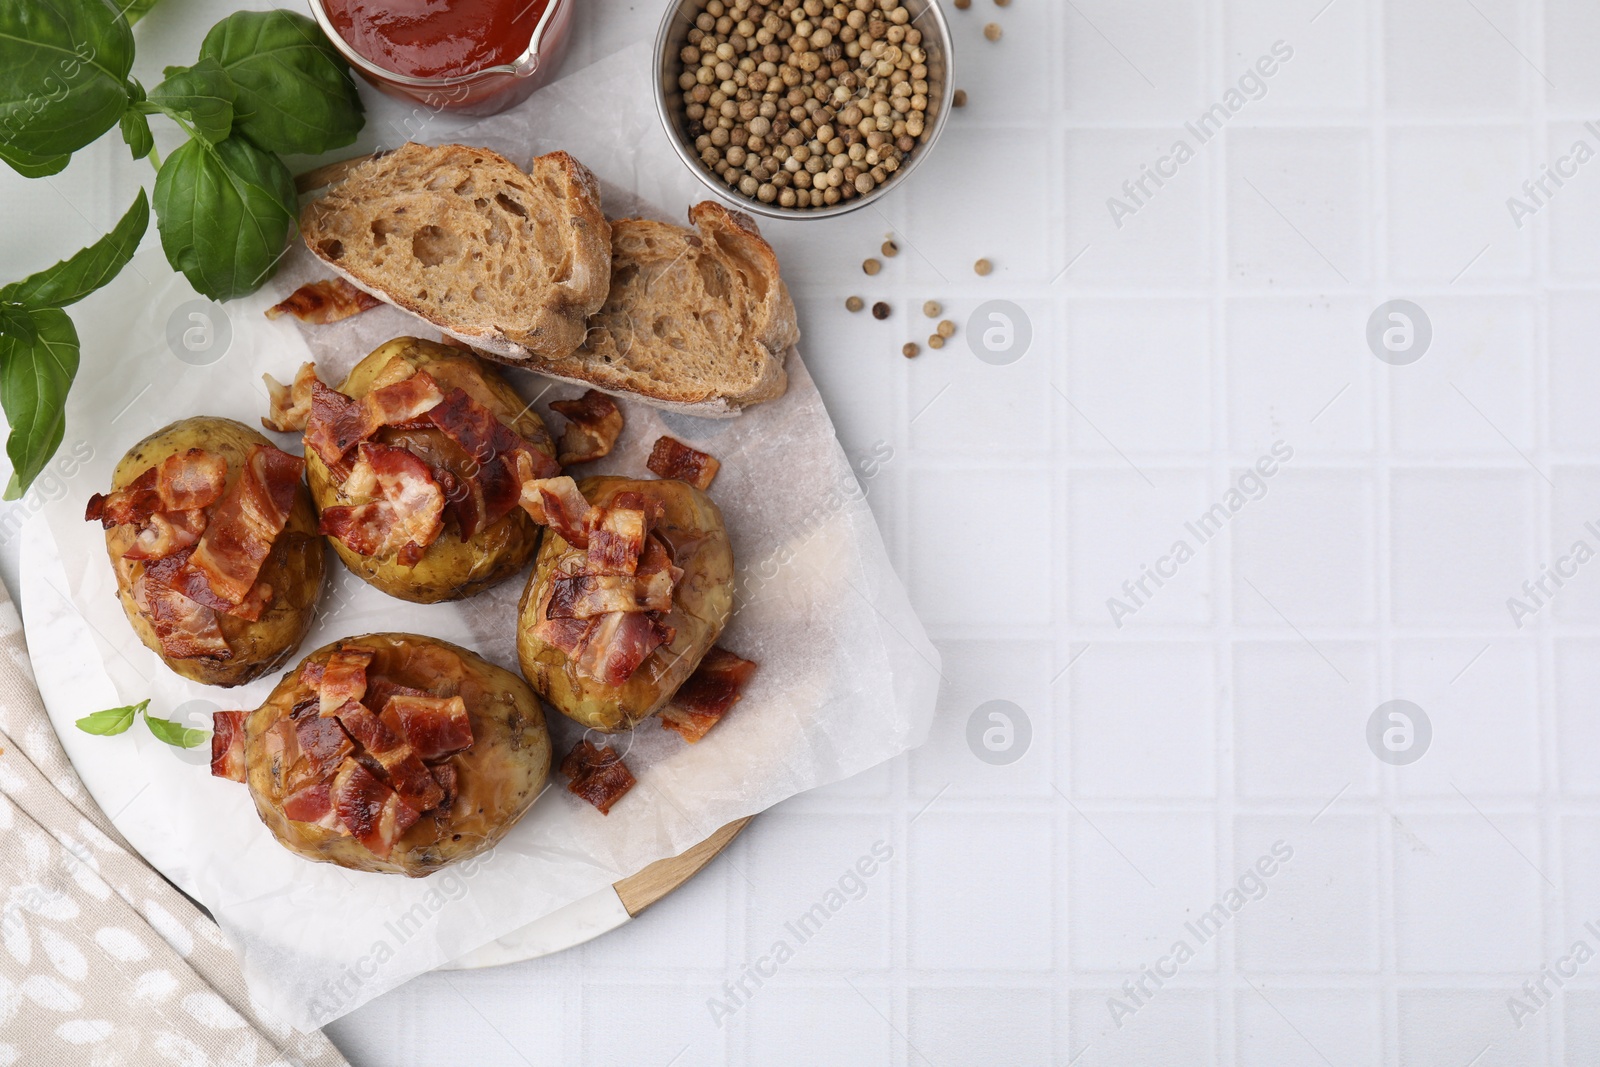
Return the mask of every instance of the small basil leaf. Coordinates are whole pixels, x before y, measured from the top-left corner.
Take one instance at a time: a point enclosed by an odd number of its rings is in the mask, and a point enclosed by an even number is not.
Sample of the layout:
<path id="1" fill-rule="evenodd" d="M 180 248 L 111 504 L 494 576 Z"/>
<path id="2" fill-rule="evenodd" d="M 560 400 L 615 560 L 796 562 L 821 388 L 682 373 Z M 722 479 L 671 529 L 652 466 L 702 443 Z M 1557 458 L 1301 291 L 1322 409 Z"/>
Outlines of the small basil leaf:
<path id="1" fill-rule="evenodd" d="M 285 10 L 237 12 L 220 22 L 206 35 L 199 55 L 219 61 L 238 88 L 234 103 L 236 130 L 264 149 L 274 152 L 316 154 L 353 143 L 363 124 L 363 108 L 347 66 L 313 20 Z"/>
<path id="2" fill-rule="evenodd" d="M 145 720 L 152 734 L 159 740 L 169 745 L 186 749 L 195 747 L 207 740 L 211 735 L 210 731 L 186 727 L 180 723 L 152 716 L 146 711 Z"/>
<path id="3" fill-rule="evenodd" d="M 90 734 L 105 736 L 121 734 L 129 728 L 138 714 L 146 709 L 149 703 L 148 699 L 137 704 L 103 710 L 77 720 L 75 724 L 78 729 Z"/>
<path id="4" fill-rule="evenodd" d="M 7 0 L 0 4 L 0 147 L 0 157 L 24 175 L 37 176 L 62 169 L 57 161 L 93 141 L 117 124 L 129 101 L 128 77 L 134 50 L 131 28 L 111 3 L 76 0 Z"/>
<path id="5" fill-rule="evenodd" d="M 46 177 L 58 173 L 65 168 L 70 161 L 70 154 L 64 154 L 48 157 L 35 157 L 0 144 L 0 159 L 9 165 L 22 176 L 28 178 Z"/>
<path id="6" fill-rule="evenodd" d="M 123 139 L 128 145 L 134 159 L 142 159 L 149 155 L 154 149 L 153 135 L 145 115 L 130 107 L 121 117 L 120 128 Z"/>
<path id="7" fill-rule="evenodd" d="M 149 208 L 145 192 L 141 188 L 134 202 L 113 229 L 94 243 L 55 265 L 19 281 L 0 288 L 0 301 L 14 302 L 35 307 L 62 307 L 80 300 L 112 280 L 131 259 L 148 226 Z"/>
<path id="8" fill-rule="evenodd" d="M 255 291 L 273 272 L 282 256 L 294 218 L 295 191 L 292 177 L 280 159 L 235 134 L 213 146 L 193 138 L 169 155 L 158 172 L 154 200 L 162 244 L 170 264 L 182 272 L 198 292 L 220 302 Z"/>
<path id="9" fill-rule="evenodd" d="M 29 487 L 59 446 L 64 434 L 66 396 L 78 367 L 79 343 L 74 325 L 65 311 L 59 308 L 26 308 L 36 335 L 31 342 L 9 333 L 0 333 L 0 402 L 11 428 L 5 447 L 15 471 L 4 498 L 15 499 Z"/>
<path id="10" fill-rule="evenodd" d="M 188 121 L 200 137 L 213 144 L 227 137 L 233 123 L 235 88 L 226 71 L 214 59 L 204 58 L 190 68 L 181 68 L 171 73 L 149 93 L 149 101 L 163 112 Z"/>

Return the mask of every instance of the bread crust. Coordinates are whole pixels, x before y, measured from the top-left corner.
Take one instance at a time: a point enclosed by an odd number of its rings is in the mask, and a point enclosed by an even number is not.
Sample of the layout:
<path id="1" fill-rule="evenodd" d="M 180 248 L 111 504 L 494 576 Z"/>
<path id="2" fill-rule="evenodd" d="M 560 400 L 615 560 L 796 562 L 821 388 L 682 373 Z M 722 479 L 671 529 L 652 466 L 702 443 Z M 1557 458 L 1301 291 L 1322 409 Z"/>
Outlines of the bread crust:
<path id="1" fill-rule="evenodd" d="M 648 219 L 615 219 L 612 231 L 612 289 L 603 308 L 591 319 L 585 344 L 568 359 L 538 361 L 534 368 L 543 374 L 617 395 L 637 397 L 655 406 L 704 417 L 734 417 L 745 407 L 780 397 L 787 389 L 786 354 L 800 337 L 795 306 L 780 275 L 777 256 L 751 217 L 711 200 L 693 206 L 688 213 L 696 231 Z M 738 325 L 731 334 L 704 330 L 709 351 L 673 351 L 674 339 L 644 325 L 722 315 Z M 697 280 L 707 276 L 732 283 L 728 293 L 711 293 Z M 720 375 L 688 367 L 696 357 L 718 363 Z M 652 279 L 642 290 L 631 281 L 643 273 Z M 703 306 L 684 306 L 685 291 Z"/>
<path id="2" fill-rule="evenodd" d="M 587 318 L 602 306 L 609 288 L 611 235 L 595 177 L 567 152 L 555 152 L 535 158 L 526 174 L 497 152 L 460 145 L 427 146 L 410 143 L 354 167 L 345 179 L 303 209 L 300 227 L 309 250 L 337 273 L 361 289 L 499 361 L 515 365 L 567 357 L 584 341 Z M 508 234 L 534 250 L 524 257 L 510 254 L 500 272 L 539 271 L 543 277 L 517 279 L 527 291 L 513 295 L 505 286 L 485 286 L 483 255 L 494 251 L 486 240 L 459 231 L 478 214 L 497 212 L 483 196 L 502 184 L 522 195 L 492 225 L 506 224 Z M 401 255 L 396 269 L 387 269 L 389 235 L 397 241 L 431 236 L 446 247 L 437 264 Z M 449 304 L 428 290 L 429 285 L 449 293 L 453 285 L 471 286 L 471 295 Z M 479 288 L 513 306 L 494 313 L 478 296 Z"/>

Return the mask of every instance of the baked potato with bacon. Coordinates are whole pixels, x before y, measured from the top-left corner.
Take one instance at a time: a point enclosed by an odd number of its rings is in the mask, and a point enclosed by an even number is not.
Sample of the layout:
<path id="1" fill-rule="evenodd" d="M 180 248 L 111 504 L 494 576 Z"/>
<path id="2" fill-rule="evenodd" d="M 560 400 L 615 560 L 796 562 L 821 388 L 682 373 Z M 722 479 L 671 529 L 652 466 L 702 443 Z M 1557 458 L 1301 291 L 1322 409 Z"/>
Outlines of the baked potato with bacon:
<path id="1" fill-rule="evenodd" d="M 544 478 L 559 473 L 554 442 L 539 416 L 491 369 L 467 350 L 405 336 L 386 343 L 365 357 L 334 391 L 312 377 L 281 393 L 274 410 L 301 404 L 309 485 L 322 530 L 347 568 L 390 596 L 428 604 L 468 597 L 515 574 L 534 556 L 539 529 L 518 503 L 521 473 Z M 297 418 L 286 414 L 275 425 L 294 426 Z"/>
<path id="2" fill-rule="evenodd" d="M 258 431 L 232 420 L 196 416 L 173 423 L 134 445 L 115 467 L 110 493 L 92 496 L 85 518 L 102 524 L 122 606 L 139 639 L 177 674 L 206 685 L 242 685 L 272 670 L 296 650 L 311 626 L 324 577 L 325 556 L 299 459 L 276 448 Z"/>
<path id="3" fill-rule="evenodd" d="M 420 877 L 492 849 L 538 798 L 551 768 L 551 746 L 542 709 L 524 680 L 463 648 L 431 638 L 401 633 L 384 633 L 345 639 L 316 650 L 282 680 L 254 712 L 226 711 L 214 715 L 212 773 L 245 782 L 263 822 L 282 845 L 303 858 L 358 870 Z"/>
<path id="4" fill-rule="evenodd" d="M 733 557 L 721 512 L 704 492 L 681 481 L 598 476 L 576 482 L 563 478 L 524 487 L 524 505 L 550 526 L 519 605 L 518 654 L 524 676 L 545 700 L 578 723 L 605 732 L 625 731 L 661 709 L 695 671 L 724 628 L 733 606 Z"/>

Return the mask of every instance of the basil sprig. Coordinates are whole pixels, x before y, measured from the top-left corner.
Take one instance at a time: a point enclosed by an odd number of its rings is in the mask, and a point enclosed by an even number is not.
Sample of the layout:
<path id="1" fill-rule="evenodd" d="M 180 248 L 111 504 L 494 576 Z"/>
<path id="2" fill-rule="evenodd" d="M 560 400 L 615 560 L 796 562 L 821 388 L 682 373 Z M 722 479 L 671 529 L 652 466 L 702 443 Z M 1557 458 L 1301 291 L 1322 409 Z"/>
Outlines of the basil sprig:
<path id="1" fill-rule="evenodd" d="M 199 293 L 218 301 L 251 293 L 272 276 L 283 255 L 297 216 L 293 179 L 278 153 L 318 154 L 353 143 L 364 122 L 363 109 L 348 68 L 311 19 L 287 11 L 237 12 L 211 27 L 193 66 L 166 67 L 164 80 L 148 92 L 130 74 L 135 52 L 131 25 L 158 0 L 0 0 L 0 159 L 26 177 L 48 176 L 64 169 L 73 154 L 117 126 L 134 159 L 149 157 L 158 170 L 153 200 L 163 251 Z M 147 228 L 150 206 L 142 192 L 116 229 L 80 254 L 0 291 L 0 400 L 12 428 L 6 447 L 16 470 L 5 496 L 25 491 L 64 438 L 64 401 L 79 364 L 77 331 L 62 308 L 108 282 L 127 262 Z M 189 138 L 163 161 L 156 154 L 150 117 L 164 116 L 177 124 Z"/>
<path id="2" fill-rule="evenodd" d="M 142 714 L 152 735 L 165 744 L 186 749 L 195 747 L 207 740 L 211 735 L 210 731 L 188 727 L 174 721 L 152 716 L 148 712 L 149 698 L 137 704 L 103 710 L 75 721 L 78 729 L 93 735 L 110 736 L 124 733 L 131 727 L 135 719 Z"/>

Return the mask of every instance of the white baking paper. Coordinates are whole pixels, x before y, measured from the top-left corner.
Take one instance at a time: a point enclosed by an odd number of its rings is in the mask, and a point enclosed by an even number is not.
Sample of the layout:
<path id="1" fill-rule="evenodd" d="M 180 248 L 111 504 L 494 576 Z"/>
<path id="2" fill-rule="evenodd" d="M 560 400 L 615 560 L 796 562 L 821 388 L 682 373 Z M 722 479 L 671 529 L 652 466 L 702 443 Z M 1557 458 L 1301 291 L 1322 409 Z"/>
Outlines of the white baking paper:
<path id="1" fill-rule="evenodd" d="M 264 1009 L 304 1029 L 322 1025 L 390 988 L 697 843 L 717 828 L 808 789 L 854 775 L 921 742 L 931 719 L 939 680 L 938 661 L 893 572 L 864 494 L 875 470 L 852 471 L 800 356 L 790 353 L 788 394 L 732 420 L 700 420 L 623 402 L 627 425 L 618 453 L 585 469 L 647 476 L 643 460 L 656 436 L 667 432 L 722 460 L 712 492 L 727 520 L 739 574 L 737 610 L 720 643 L 761 665 L 744 701 L 700 745 L 688 746 L 654 720 L 617 740 L 640 783 L 606 818 L 554 783 L 491 856 L 419 880 L 353 872 L 296 858 L 271 840 L 242 785 L 209 777 L 205 748 L 183 753 L 154 741 L 141 723 L 117 738 L 90 737 L 72 723 L 92 710 L 149 698 L 153 712 L 207 726 L 211 709 L 257 707 L 277 677 L 231 691 L 185 683 L 139 643 L 121 613 L 99 526 L 82 521 L 85 497 L 109 485 L 112 467 L 131 443 L 171 421 L 195 414 L 225 415 L 255 426 L 265 407 L 262 372 L 287 380 L 310 357 L 332 382 L 372 348 L 395 335 L 437 336 L 387 306 L 327 328 L 268 321 L 261 312 L 301 282 L 325 274 L 301 248 L 262 292 L 213 312 L 148 249 L 138 262 L 150 284 L 117 288 L 128 299 L 83 321 L 86 364 L 69 402 L 69 435 L 55 474 L 67 488 L 35 516 L 24 538 L 24 608 L 35 667 L 56 728 L 94 797 L 143 856 L 211 911 L 242 955 L 250 987 Z M 521 161 L 554 147 L 568 149 L 601 175 L 611 215 L 644 211 L 680 221 L 688 205 L 655 200 L 685 178 L 651 112 L 647 50 L 640 45 L 548 87 L 519 109 L 464 131 L 419 119 L 418 138 L 490 145 Z M 331 555 L 322 614 L 303 651 L 347 635 L 400 629 L 456 641 L 515 671 L 514 627 L 524 575 L 465 603 L 419 606 L 391 599 L 353 578 Z M 514 370 L 506 376 L 548 416 L 547 403 L 582 391 Z M 550 714 L 557 760 L 583 733 L 573 723 Z"/>

